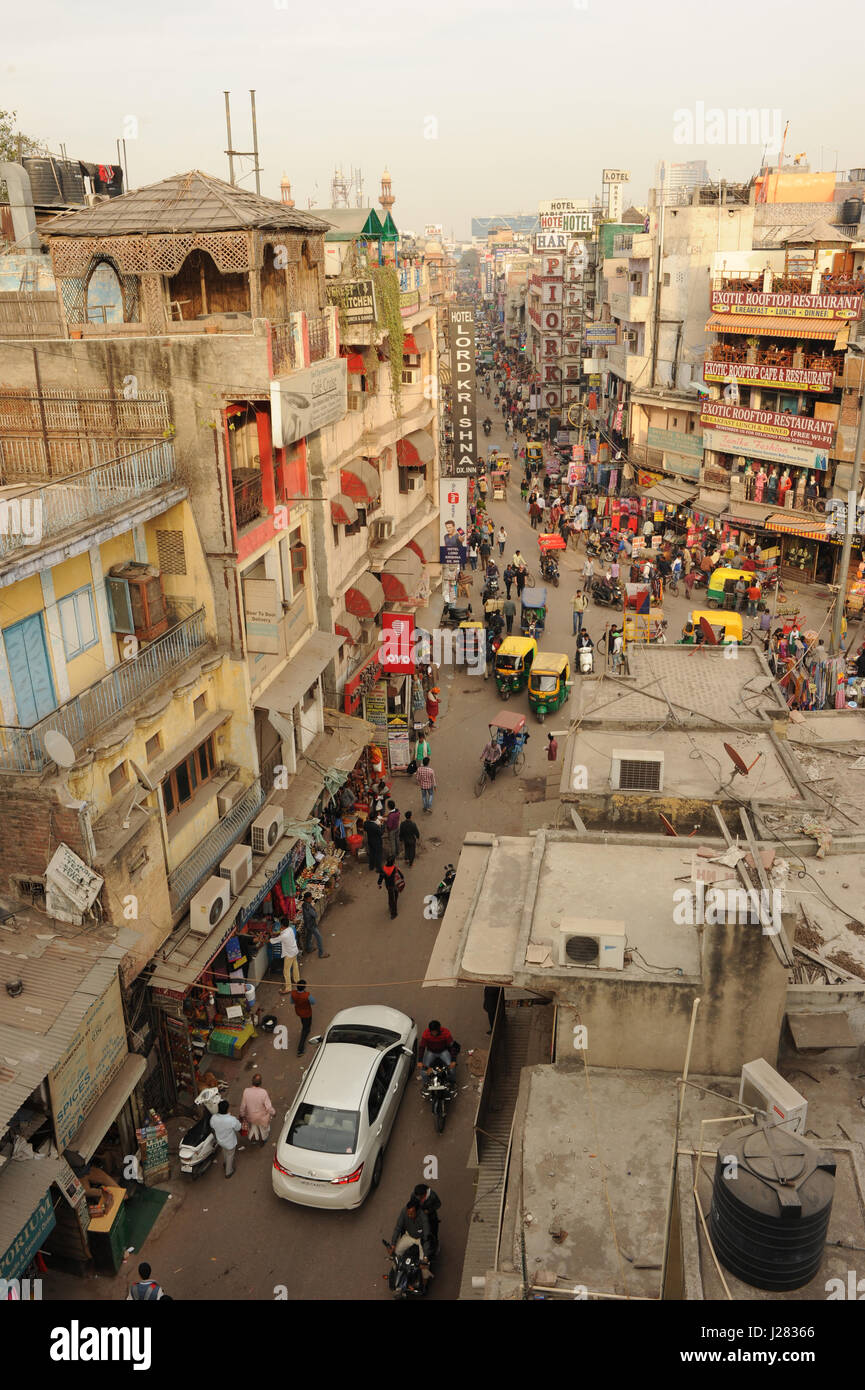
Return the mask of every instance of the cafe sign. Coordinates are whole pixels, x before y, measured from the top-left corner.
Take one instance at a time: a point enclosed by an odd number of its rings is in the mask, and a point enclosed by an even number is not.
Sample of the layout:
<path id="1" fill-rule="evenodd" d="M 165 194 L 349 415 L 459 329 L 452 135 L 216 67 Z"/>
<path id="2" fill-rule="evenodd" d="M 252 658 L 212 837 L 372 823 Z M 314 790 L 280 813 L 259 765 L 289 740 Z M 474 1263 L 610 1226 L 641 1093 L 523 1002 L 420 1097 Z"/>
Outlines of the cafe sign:
<path id="1" fill-rule="evenodd" d="M 734 382 L 745 385 L 780 384 L 815 391 L 832 390 L 834 385 L 834 373 L 832 369 L 810 370 L 781 366 L 741 363 L 728 363 L 706 360 L 704 364 L 704 377 L 707 381 Z"/>
<path id="2" fill-rule="evenodd" d="M 771 316 L 855 320 L 861 316 L 862 294 L 824 295 L 738 291 L 721 291 L 713 290 L 711 296 L 711 309 L 714 314 L 735 313 L 752 313 L 764 316 Z"/>

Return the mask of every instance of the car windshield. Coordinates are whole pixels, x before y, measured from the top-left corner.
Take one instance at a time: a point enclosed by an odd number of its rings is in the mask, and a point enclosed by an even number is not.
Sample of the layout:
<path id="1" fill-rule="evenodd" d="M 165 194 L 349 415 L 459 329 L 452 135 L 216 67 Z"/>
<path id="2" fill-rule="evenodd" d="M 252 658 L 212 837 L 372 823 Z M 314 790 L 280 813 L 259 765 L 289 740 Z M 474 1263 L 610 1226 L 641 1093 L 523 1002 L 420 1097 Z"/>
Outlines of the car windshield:
<path id="1" fill-rule="evenodd" d="M 519 670 L 521 663 L 521 658 L 517 656 L 498 654 L 496 663 L 499 669 L 506 670 Z"/>
<path id="2" fill-rule="evenodd" d="M 300 1104 L 286 1136 L 286 1144 L 310 1151 L 332 1154 L 349 1154 L 355 1152 L 359 1117 L 357 1111 L 341 1110 L 307 1104 Z"/>
<path id="3" fill-rule="evenodd" d="M 534 683 L 538 691 L 542 693 L 554 692 L 557 686 L 558 680 L 556 675 L 539 674 L 534 679 Z"/>
<path id="4" fill-rule="evenodd" d="M 326 1044 L 339 1043 L 370 1047 L 377 1050 L 383 1050 L 400 1041 L 400 1035 L 394 1031 L 372 1025 L 356 1024 L 345 1024 L 332 1027 L 326 1035 Z"/>

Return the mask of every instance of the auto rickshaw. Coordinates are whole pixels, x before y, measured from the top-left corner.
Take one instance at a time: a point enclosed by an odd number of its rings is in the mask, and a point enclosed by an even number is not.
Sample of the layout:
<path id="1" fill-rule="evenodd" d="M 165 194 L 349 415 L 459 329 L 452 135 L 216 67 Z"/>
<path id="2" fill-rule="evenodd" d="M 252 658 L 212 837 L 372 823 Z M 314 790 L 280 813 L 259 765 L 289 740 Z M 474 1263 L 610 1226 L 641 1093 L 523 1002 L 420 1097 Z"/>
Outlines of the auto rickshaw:
<path id="1" fill-rule="evenodd" d="M 460 622 L 457 631 L 463 635 L 456 646 L 455 657 L 455 664 L 463 664 L 469 666 L 477 666 L 482 665 L 484 658 L 481 654 L 486 651 L 486 639 L 485 624 L 481 621 L 468 620 Z"/>
<path id="2" fill-rule="evenodd" d="M 713 629 L 718 644 L 723 645 L 729 644 L 748 645 L 752 640 L 752 632 L 743 635 L 742 615 L 738 612 L 725 610 L 718 611 L 694 610 L 688 615 L 688 621 L 694 625 L 695 634 L 700 625 L 701 619 L 705 619 Z"/>
<path id="3" fill-rule="evenodd" d="M 494 672 L 497 690 L 503 700 L 508 700 L 512 694 L 525 689 L 537 650 L 537 642 L 532 638 L 508 636 L 502 642 L 495 656 Z"/>
<path id="4" fill-rule="evenodd" d="M 526 636 L 532 628 L 532 635 L 540 636 L 543 632 L 545 625 L 547 596 L 546 587 L 525 587 L 521 596 L 521 632 Z"/>
<path id="5" fill-rule="evenodd" d="M 535 712 L 539 723 L 543 723 L 547 713 L 554 712 L 569 698 L 571 688 L 569 659 L 564 653 L 538 652 L 529 675 L 528 688 L 529 707 Z"/>
<path id="6" fill-rule="evenodd" d="M 707 605 L 713 609 L 726 608 L 729 612 L 730 600 L 734 600 L 735 584 L 740 578 L 749 586 L 754 583 L 756 577 L 754 572 L 738 569 L 719 567 L 710 574 L 707 590 Z"/>
<path id="7" fill-rule="evenodd" d="M 543 445 L 539 442 L 527 442 L 525 448 L 525 462 L 527 467 L 537 467 L 539 470 L 543 465 Z"/>
<path id="8" fill-rule="evenodd" d="M 563 537 L 557 533 L 541 533 L 538 537 L 538 542 L 540 554 L 540 566 L 541 576 L 558 588 L 559 580 L 558 564 L 552 552 L 566 550 L 566 543 Z"/>

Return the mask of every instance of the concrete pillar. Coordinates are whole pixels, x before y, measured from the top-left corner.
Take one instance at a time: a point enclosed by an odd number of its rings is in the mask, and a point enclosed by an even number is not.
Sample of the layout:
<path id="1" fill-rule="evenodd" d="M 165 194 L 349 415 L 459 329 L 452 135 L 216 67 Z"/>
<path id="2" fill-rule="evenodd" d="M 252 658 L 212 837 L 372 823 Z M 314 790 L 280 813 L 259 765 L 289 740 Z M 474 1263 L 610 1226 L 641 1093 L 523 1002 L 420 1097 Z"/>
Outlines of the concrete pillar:
<path id="1" fill-rule="evenodd" d="M 40 575 L 45 615 L 46 634 L 51 655 L 58 704 L 62 704 L 70 699 L 70 691 L 65 650 L 62 634 L 59 613 L 57 608 L 52 574 L 50 570 L 45 570 Z"/>
<path id="2" fill-rule="evenodd" d="M 98 547 L 92 547 L 89 552 L 96 610 L 106 668 L 111 670 L 117 664 L 105 581 L 100 551 Z"/>

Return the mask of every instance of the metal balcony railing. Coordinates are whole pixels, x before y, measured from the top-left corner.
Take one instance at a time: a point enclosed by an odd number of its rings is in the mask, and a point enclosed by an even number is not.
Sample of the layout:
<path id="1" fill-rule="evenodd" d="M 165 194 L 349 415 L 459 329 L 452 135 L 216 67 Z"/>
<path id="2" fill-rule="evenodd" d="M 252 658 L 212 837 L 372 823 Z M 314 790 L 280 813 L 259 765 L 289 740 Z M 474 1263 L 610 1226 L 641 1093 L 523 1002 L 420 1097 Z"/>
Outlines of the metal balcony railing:
<path id="1" fill-rule="evenodd" d="M 328 336 L 326 320 L 320 318 L 308 318 L 309 353 L 311 362 L 321 361 L 328 356 Z"/>
<path id="2" fill-rule="evenodd" d="M 303 363 L 297 361 L 294 338 L 292 332 L 291 324 L 287 322 L 270 324 L 272 360 L 274 376 L 278 376 L 297 369 Z"/>
<path id="3" fill-rule="evenodd" d="M 263 806 L 267 795 L 261 777 L 252 783 L 218 823 L 202 839 L 189 856 L 169 874 L 168 881 L 173 910 L 177 911 L 185 905 L 212 871 L 214 867 L 226 854 L 253 821 Z"/>
<path id="4" fill-rule="evenodd" d="M 234 472 L 232 484 L 235 509 L 236 525 L 240 528 L 258 518 L 264 511 L 262 491 L 262 476 L 258 469 L 244 469 Z"/>
<path id="5" fill-rule="evenodd" d="M 99 732 L 129 712 L 131 706 L 173 671 L 177 670 L 207 645 L 203 609 L 198 609 L 132 658 L 124 661 L 93 685 L 30 727 L 0 726 L 0 773 L 39 773 L 49 758 L 44 745 L 44 736 L 50 729 L 63 734 L 77 752 L 81 752 Z"/>
<path id="6" fill-rule="evenodd" d="M 17 493 L 0 500 L 0 559 L 22 548 L 52 539 L 72 527 L 90 521 L 138 498 L 175 478 L 176 468 L 173 446 L 169 441 L 153 444 L 137 452 L 37 489 Z"/>

